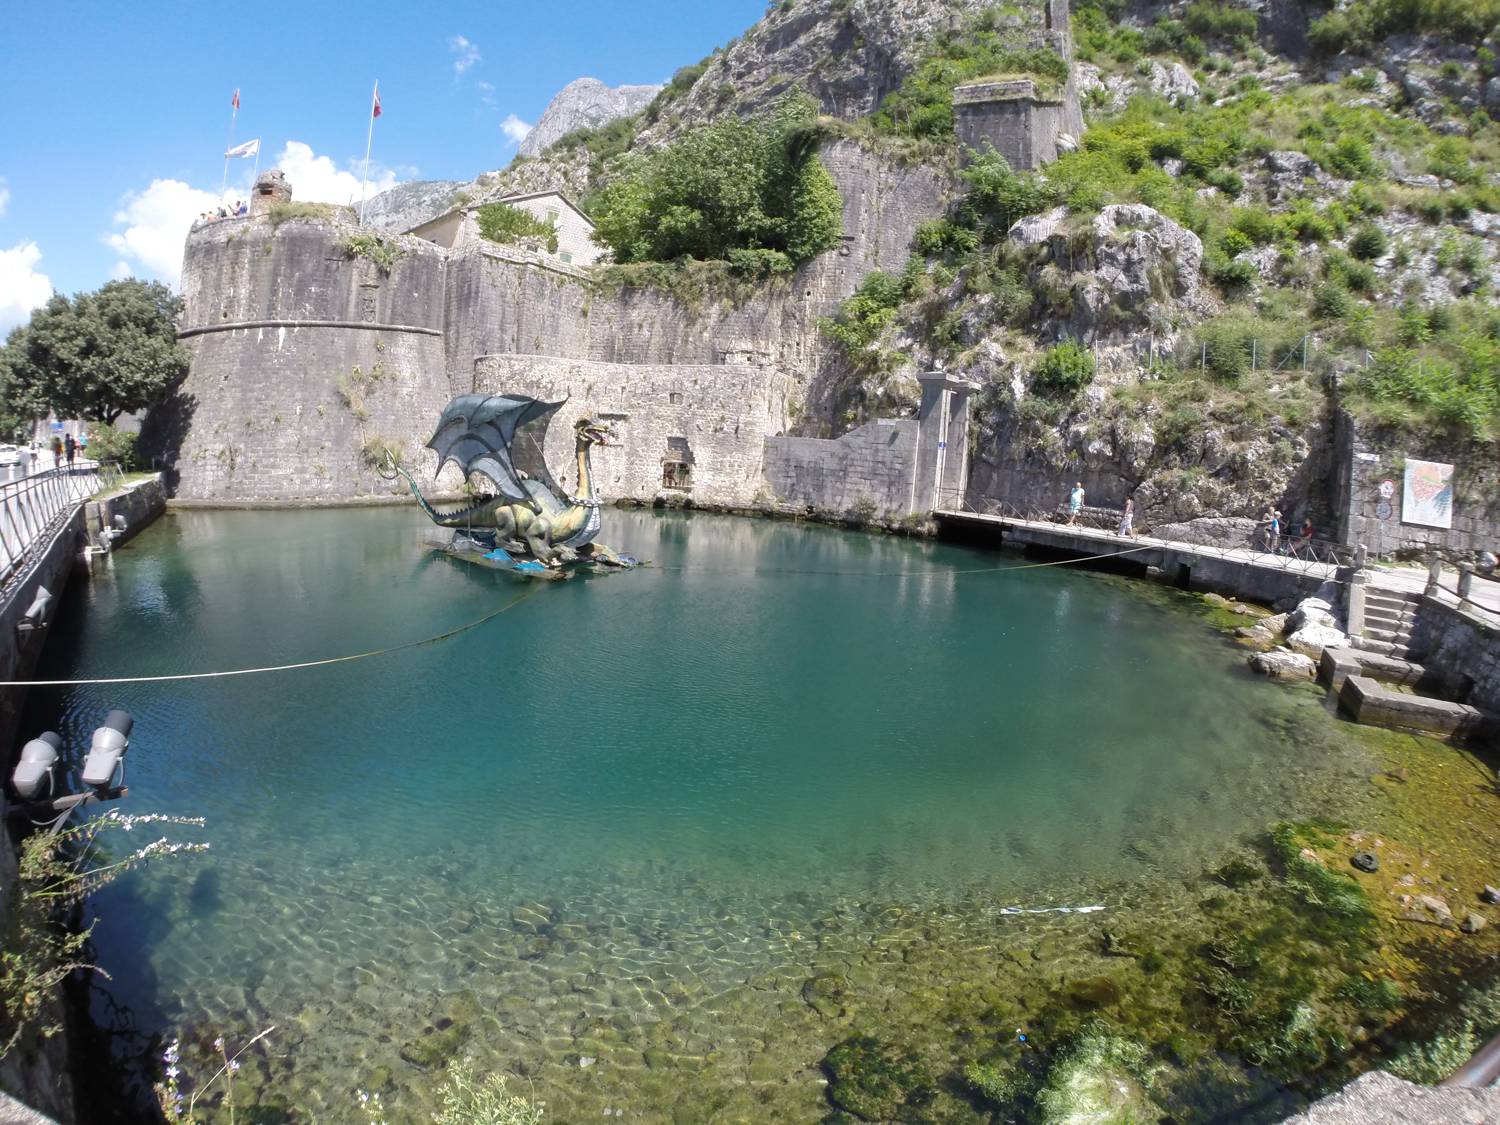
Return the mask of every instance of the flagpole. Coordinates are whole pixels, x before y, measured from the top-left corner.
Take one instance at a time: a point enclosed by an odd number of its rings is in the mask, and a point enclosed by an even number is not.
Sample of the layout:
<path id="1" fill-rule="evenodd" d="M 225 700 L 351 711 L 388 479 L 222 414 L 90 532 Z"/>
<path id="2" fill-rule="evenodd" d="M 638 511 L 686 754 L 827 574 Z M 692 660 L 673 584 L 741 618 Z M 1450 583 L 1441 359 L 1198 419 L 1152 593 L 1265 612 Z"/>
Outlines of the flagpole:
<path id="1" fill-rule="evenodd" d="M 362 181 L 361 204 L 359 216 L 359 220 L 361 227 L 364 221 L 368 179 L 368 171 L 373 134 L 374 113 L 378 91 L 378 79 L 372 92 L 372 98 L 367 136 L 367 148 Z"/>
<path id="2" fill-rule="evenodd" d="M 232 104 L 231 124 L 225 150 L 223 173 L 221 180 L 220 202 L 222 203 L 227 184 L 228 151 L 233 147 L 233 139 L 238 106 L 238 88 L 235 93 L 235 98 Z"/>

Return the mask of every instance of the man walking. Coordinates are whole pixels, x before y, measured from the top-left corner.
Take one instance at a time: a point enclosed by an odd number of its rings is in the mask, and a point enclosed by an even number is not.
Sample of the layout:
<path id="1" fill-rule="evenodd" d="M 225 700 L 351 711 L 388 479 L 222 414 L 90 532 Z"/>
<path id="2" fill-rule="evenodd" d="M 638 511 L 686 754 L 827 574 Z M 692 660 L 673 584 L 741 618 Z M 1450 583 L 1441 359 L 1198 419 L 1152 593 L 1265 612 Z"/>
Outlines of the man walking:
<path id="1" fill-rule="evenodd" d="M 1079 516 L 1084 505 L 1085 497 L 1085 491 L 1080 481 L 1077 481 L 1070 494 L 1069 505 L 1070 514 L 1067 526 L 1073 526 Z"/>
<path id="2" fill-rule="evenodd" d="M 70 468 L 73 466 L 77 448 L 77 443 L 71 432 L 65 436 L 64 443 L 67 464 Z"/>

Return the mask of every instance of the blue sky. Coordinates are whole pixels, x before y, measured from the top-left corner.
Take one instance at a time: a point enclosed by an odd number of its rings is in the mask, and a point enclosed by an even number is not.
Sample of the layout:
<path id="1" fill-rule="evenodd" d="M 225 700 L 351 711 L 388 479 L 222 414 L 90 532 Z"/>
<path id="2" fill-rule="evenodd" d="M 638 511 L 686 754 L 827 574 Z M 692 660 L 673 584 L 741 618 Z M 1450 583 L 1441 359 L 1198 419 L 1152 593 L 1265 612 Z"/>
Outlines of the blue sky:
<path id="1" fill-rule="evenodd" d="M 574 0 L 532 5 L 500 0 L 416 4 L 379 0 L 334 5 L 246 2 L 214 4 L 18 0 L 5 8 L 0 46 L 0 334 L 19 322 L 54 289 L 70 294 L 127 274 L 176 282 L 185 227 L 220 188 L 232 92 L 242 91 L 235 143 L 261 137 L 260 167 L 285 165 L 298 198 L 316 195 L 344 203 L 358 187 L 372 83 L 379 78 L 383 113 L 376 125 L 370 178 L 383 186 L 402 179 L 466 179 L 507 164 L 515 153 L 517 122 L 533 123 L 556 91 L 577 76 L 594 76 L 609 84 L 660 82 L 748 28 L 765 11 L 765 0 Z M 230 162 L 230 191 L 247 189 L 252 161 Z"/>

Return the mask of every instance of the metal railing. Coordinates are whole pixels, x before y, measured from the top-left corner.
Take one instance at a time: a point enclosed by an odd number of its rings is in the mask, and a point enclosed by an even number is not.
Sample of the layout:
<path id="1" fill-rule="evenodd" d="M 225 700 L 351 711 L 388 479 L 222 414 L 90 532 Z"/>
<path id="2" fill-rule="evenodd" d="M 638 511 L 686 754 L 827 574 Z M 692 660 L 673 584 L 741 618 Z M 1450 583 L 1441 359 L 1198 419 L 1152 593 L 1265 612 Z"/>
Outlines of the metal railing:
<path id="1" fill-rule="evenodd" d="M 1291 568 L 1298 563 L 1339 567 L 1355 565 L 1355 552 L 1343 545 L 1323 540 L 1287 536 L 1273 549 L 1258 537 L 1234 546 L 1164 539 L 1158 541 L 1190 549 L 1197 553 Z M 1028 522 L 1067 525 L 1071 514 L 1065 503 L 1050 507 L 1020 504 L 988 497 L 966 495 L 956 490 L 945 489 L 938 492 L 938 507 Z M 1117 532 L 1123 511 L 1111 509 L 1084 507 L 1070 526 L 1111 533 Z M 1157 538 L 1146 530 L 1136 529 L 1135 538 Z"/>
<path id="2" fill-rule="evenodd" d="M 1500 607 L 1500 567 L 1491 576 L 1476 569 L 1472 563 L 1465 562 L 1456 565 L 1457 579 L 1453 586 L 1444 585 L 1442 581 L 1443 562 L 1441 558 L 1433 557 L 1428 560 L 1428 578 L 1424 594 L 1435 597 L 1440 591 L 1456 598 L 1461 609 L 1476 610 L 1500 620 L 1500 608 L 1495 608 L 1479 599 L 1491 600 Z M 1492 591 L 1495 597 L 1489 598 L 1479 591 Z"/>
<path id="3" fill-rule="evenodd" d="M 42 471 L 0 485 L 0 588 L 4 587 L 30 560 L 33 555 L 71 515 L 76 507 L 95 493 L 118 485 L 123 478 L 118 465 L 113 462 L 78 461 L 72 465 Z"/>

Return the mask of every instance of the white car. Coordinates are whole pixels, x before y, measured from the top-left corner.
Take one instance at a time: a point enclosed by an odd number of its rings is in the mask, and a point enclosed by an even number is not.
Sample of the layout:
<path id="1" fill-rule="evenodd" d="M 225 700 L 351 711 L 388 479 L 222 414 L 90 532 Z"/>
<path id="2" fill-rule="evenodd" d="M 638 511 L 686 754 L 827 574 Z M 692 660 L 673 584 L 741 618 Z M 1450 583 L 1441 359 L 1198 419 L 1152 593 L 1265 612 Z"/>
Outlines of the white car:
<path id="1" fill-rule="evenodd" d="M 22 451 L 19 447 L 3 443 L 0 447 L 0 467 L 7 467 L 16 465 L 20 463 Z"/>

